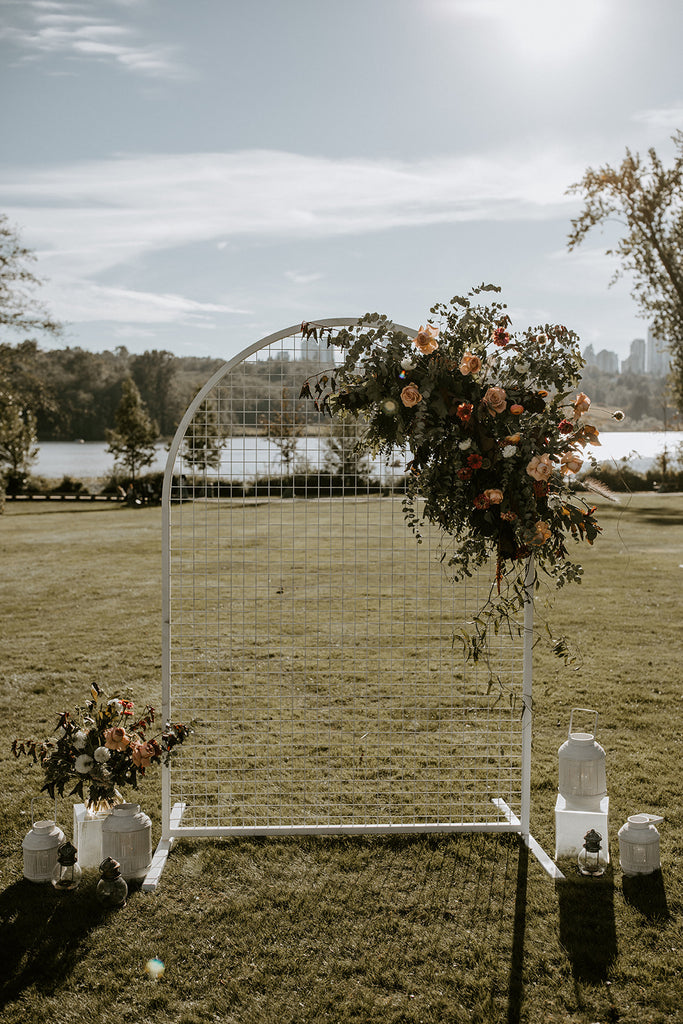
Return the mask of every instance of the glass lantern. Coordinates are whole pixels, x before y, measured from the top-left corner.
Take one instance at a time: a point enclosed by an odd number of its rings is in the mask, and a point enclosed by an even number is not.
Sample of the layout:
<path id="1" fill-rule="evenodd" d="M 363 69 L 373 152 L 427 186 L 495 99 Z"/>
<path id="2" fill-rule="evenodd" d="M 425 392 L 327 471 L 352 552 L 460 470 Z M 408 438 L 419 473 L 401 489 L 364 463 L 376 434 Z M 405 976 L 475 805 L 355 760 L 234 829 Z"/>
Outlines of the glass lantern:
<path id="1" fill-rule="evenodd" d="M 77 861 L 77 850 L 68 840 L 60 844 L 57 851 L 57 863 L 52 871 L 51 882 L 57 892 L 68 892 L 77 888 L 82 878 L 82 870 Z"/>
<path id="2" fill-rule="evenodd" d="M 584 837 L 584 845 L 577 858 L 578 869 L 581 874 L 596 877 L 604 874 L 604 868 L 600 861 L 600 856 L 602 836 L 592 828 Z"/>
<path id="3" fill-rule="evenodd" d="M 120 871 L 120 864 L 115 860 L 108 857 L 99 866 L 101 877 L 97 884 L 96 895 L 99 902 L 107 909 L 125 908 L 128 892 L 128 886 Z"/>

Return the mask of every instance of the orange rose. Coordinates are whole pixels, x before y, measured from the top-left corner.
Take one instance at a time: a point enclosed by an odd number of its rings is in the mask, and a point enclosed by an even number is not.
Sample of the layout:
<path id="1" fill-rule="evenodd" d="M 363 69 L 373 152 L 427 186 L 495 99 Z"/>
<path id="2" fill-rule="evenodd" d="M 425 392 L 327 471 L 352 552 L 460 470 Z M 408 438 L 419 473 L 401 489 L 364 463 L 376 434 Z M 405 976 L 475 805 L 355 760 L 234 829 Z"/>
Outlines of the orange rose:
<path id="1" fill-rule="evenodd" d="M 403 404 L 407 407 L 412 407 L 422 401 L 422 397 L 416 384 L 411 382 L 402 389 L 400 397 Z"/>
<path id="2" fill-rule="evenodd" d="M 504 439 L 505 444 L 510 445 L 516 445 L 520 443 L 521 437 L 521 433 L 517 433 L 506 437 Z"/>
<path id="3" fill-rule="evenodd" d="M 571 451 L 561 456 L 561 469 L 563 474 L 572 473 L 577 473 L 583 464 L 583 459 Z"/>
<path id="4" fill-rule="evenodd" d="M 502 388 L 496 387 L 489 387 L 483 397 L 483 401 L 489 412 L 493 415 L 504 412 L 507 404 L 506 392 Z"/>
<path id="5" fill-rule="evenodd" d="M 588 411 L 591 405 L 591 401 L 584 392 L 578 394 L 574 403 L 573 402 L 574 414 L 574 420 L 576 421 L 580 418 L 582 414 Z"/>
<path id="6" fill-rule="evenodd" d="M 503 491 L 497 488 L 493 488 L 483 491 L 484 495 L 488 500 L 490 504 L 500 504 L 503 500 Z"/>
<path id="7" fill-rule="evenodd" d="M 524 411 L 524 407 L 520 404 L 513 404 L 510 408 L 510 413 L 514 415 L 521 415 Z"/>
<path id="8" fill-rule="evenodd" d="M 534 456 L 528 464 L 526 470 L 529 475 L 538 481 L 547 481 L 552 474 L 554 467 L 548 454 L 544 454 L 540 456 Z"/>
<path id="9" fill-rule="evenodd" d="M 465 376 L 478 372 L 481 368 L 482 364 L 482 360 L 477 356 L 468 351 L 466 351 L 462 357 L 459 369 L 462 375 Z"/>
<path id="10" fill-rule="evenodd" d="M 528 539 L 528 543 L 533 546 L 540 546 L 546 542 L 551 536 L 551 531 L 547 523 L 543 521 L 539 521 L 535 525 L 533 534 Z"/>
<path id="11" fill-rule="evenodd" d="M 425 327 L 421 326 L 417 335 L 414 340 L 414 343 L 421 353 L 425 355 L 430 354 L 439 347 L 436 340 L 439 330 L 431 325 Z"/>
<path id="12" fill-rule="evenodd" d="M 601 443 L 598 438 L 599 436 L 599 432 L 596 427 L 586 424 L 580 428 L 580 431 L 575 440 L 585 447 L 586 444 L 590 444 L 594 446 L 601 446 Z"/>
<path id="13" fill-rule="evenodd" d="M 104 737 L 105 741 L 104 746 L 110 750 L 117 750 L 121 751 L 126 749 L 130 745 L 131 741 L 122 727 L 113 727 L 104 731 Z"/>

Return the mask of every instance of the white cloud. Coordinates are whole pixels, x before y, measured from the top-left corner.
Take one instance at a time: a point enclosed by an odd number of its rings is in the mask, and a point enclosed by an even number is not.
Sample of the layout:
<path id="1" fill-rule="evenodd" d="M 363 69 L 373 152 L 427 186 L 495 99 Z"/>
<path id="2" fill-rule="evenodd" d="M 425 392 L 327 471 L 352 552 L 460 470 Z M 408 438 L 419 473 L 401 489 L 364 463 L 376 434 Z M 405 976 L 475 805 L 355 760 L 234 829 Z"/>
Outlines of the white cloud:
<path id="1" fill-rule="evenodd" d="M 201 242 L 219 245 L 240 236 L 314 238 L 375 232 L 401 227 L 483 220 L 496 221 L 565 217 L 574 201 L 564 194 L 568 184 L 582 175 L 583 164 L 558 152 L 489 155 L 426 159 L 412 163 L 383 160 L 336 160 L 272 151 L 248 151 L 228 154 L 153 155 L 73 164 L 40 171 L 22 170 L 0 174 L 0 207 L 13 209 L 13 217 L 30 232 L 30 244 L 41 249 L 41 258 L 77 266 L 92 273 L 128 262 L 144 253 Z"/>
<path id="2" fill-rule="evenodd" d="M 53 55 L 72 60 L 84 59 L 110 62 L 120 67 L 153 77 L 178 78 L 187 75 L 173 47 L 156 43 L 152 44 L 139 42 L 134 27 L 123 25 L 105 15 L 107 4 L 100 2 L 94 14 L 92 7 L 70 2 L 43 2 L 37 1 L 13 6 L 7 11 L 16 15 L 13 19 L 9 17 L 0 35 L 16 48 L 27 59 Z"/>
<path id="3" fill-rule="evenodd" d="M 147 323 L 184 323 L 208 327 L 224 314 L 245 312 L 230 304 L 203 304 L 182 296 L 127 289 L 132 267 L 140 271 L 140 283 L 152 256 L 192 245 L 234 250 L 248 238 L 271 241 L 359 236 L 400 228 L 482 221 L 521 221 L 565 218 L 576 201 L 564 195 L 568 183 L 579 178 L 584 166 L 556 151 L 427 158 L 412 163 L 384 160 L 336 160 L 272 151 L 247 151 L 234 153 L 134 156 L 48 168 L 0 173 L 0 205 L 22 229 L 23 241 L 38 253 L 42 273 L 50 282 L 46 296 L 55 314 L 72 322 L 100 320 Z M 311 284 L 321 276 L 317 272 L 282 268 L 282 275 L 294 285 Z M 409 259 L 419 259 L 419 252 L 409 252 Z"/>
<path id="4" fill-rule="evenodd" d="M 674 105 L 669 107 L 648 109 L 641 111 L 635 113 L 632 119 L 649 127 L 669 131 L 673 131 L 679 129 L 683 129 L 683 103 L 678 102 Z"/>
<path id="5" fill-rule="evenodd" d="M 314 283 L 316 281 L 321 279 L 323 275 L 319 273 L 305 273 L 291 270 L 285 272 L 285 277 L 294 284 L 303 285 Z"/>
<path id="6" fill-rule="evenodd" d="M 177 294 L 157 293 L 100 285 L 79 279 L 71 280 L 63 278 L 46 282 L 44 290 L 45 297 L 57 317 L 81 323 L 103 321 L 127 324 L 183 324 L 194 327 L 213 327 L 215 320 L 214 314 L 243 314 L 249 311 L 221 304 L 199 302 Z"/>

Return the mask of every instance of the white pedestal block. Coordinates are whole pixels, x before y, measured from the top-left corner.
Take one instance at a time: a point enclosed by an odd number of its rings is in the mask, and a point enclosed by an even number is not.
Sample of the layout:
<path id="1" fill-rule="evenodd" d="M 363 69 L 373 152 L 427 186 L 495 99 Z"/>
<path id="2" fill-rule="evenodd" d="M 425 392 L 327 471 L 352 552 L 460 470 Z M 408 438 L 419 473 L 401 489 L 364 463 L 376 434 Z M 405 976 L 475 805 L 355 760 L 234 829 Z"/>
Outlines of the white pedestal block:
<path id="1" fill-rule="evenodd" d="M 73 844 L 77 850 L 77 858 L 81 868 L 98 868 L 102 860 L 102 825 L 109 812 L 100 812 L 96 816 L 92 816 L 88 813 L 84 804 L 75 804 L 74 809 Z"/>
<path id="2" fill-rule="evenodd" d="M 558 793 L 555 808 L 556 840 L 555 859 L 562 856 L 577 856 L 584 844 L 584 837 L 589 830 L 594 829 L 602 838 L 600 861 L 609 864 L 608 820 L 609 796 L 601 798 L 599 811 L 589 811 L 568 809 L 565 798 Z"/>

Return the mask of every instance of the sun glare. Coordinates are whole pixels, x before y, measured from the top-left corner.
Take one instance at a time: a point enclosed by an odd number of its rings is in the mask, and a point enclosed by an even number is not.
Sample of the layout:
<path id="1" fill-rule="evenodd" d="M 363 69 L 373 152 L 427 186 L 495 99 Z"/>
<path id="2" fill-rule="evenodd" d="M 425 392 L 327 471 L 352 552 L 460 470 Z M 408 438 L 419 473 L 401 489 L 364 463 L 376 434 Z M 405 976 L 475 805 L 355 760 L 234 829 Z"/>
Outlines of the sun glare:
<path id="1" fill-rule="evenodd" d="M 589 49 L 596 43 L 611 6 L 611 0 L 573 0 L 562 2 L 555 0 L 436 0 L 436 5 L 441 11 L 457 17 L 489 22 L 504 38 L 506 46 L 516 54 L 533 59 L 561 61 L 576 56 Z"/>

